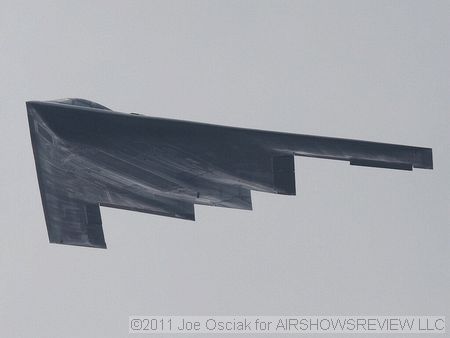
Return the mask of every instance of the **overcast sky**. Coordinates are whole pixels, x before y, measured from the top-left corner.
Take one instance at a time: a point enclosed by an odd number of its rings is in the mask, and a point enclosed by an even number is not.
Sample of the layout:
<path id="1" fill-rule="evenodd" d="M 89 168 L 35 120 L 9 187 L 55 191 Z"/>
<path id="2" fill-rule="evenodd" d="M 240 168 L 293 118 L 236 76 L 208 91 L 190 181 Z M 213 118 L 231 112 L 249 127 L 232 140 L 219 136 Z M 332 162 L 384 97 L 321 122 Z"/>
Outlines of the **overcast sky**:
<path id="1" fill-rule="evenodd" d="M 127 337 L 129 314 L 152 315 L 170 314 L 187 315 L 398 315 L 403 314 L 450 315 L 450 1 L 23 1 L 1 1 L 0 22 L 0 208 L 0 337 Z M 235 126 L 433 147 L 435 169 L 409 172 L 349 166 L 347 162 L 296 157 L 297 197 L 252 192 L 253 212 L 196 205 L 196 222 L 101 207 L 107 250 L 49 244 L 38 187 L 25 108 L 26 100 L 58 99 L 68 97 L 88 98 L 115 110 Z"/>

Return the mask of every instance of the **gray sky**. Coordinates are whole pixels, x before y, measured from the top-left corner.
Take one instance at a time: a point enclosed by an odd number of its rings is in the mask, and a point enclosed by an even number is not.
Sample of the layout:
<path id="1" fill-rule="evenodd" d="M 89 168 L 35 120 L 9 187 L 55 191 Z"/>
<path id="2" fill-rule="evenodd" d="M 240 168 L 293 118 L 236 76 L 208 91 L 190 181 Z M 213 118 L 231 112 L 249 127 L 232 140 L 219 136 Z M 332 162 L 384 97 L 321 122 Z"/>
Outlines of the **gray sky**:
<path id="1" fill-rule="evenodd" d="M 232 315 L 236 314 L 287 315 L 353 314 L 370 315 L 428 314 L 450 316 L 450 62 L 450 1 L 38 1 L 1 1 L 0 22 L 0 206 L 0 337 L 126 337 L 129 314 Z M 80 97 L 92 100 L 116 110 L 235 126 L 433 147 L 435 169 L 409 172 L 348 166 L 346 162 L 296 158 L 297 197 L 252 192 L 254 212 L 196 206 L 196 222 L 186 221 L 106 208 L 101 209 L 108 250 L 48 244 L 25 110 L 25 101 L 65 98 Z"/>

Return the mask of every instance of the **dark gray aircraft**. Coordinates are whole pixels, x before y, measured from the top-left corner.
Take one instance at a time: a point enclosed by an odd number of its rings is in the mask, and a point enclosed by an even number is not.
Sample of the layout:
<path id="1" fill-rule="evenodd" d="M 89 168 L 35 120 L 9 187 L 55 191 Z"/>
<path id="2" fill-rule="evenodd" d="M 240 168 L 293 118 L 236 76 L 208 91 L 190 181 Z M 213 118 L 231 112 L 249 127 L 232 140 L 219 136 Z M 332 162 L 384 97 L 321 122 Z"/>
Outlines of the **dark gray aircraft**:
<path id="1" fill-rule="evenodd" d="M 294 155 L 349 161 L 353 165 L 408 170 L 415 168 L 432 169 L 432 149 L 426 148 L 334 138 L 245 129 L 115 112 L 99 104 L 81 99 L 69 99 L 59 101 L 37 102 L 27 102 L 28 117 L 37 173 L 48 233 L 50 242 L 101 248 L 106 248 L 99 206 L 105 206 L 180 218 L 194 221 L 194 204 L 207 205 L 252 210 L 250 190 L 290 195 L 295 195 Z"/>

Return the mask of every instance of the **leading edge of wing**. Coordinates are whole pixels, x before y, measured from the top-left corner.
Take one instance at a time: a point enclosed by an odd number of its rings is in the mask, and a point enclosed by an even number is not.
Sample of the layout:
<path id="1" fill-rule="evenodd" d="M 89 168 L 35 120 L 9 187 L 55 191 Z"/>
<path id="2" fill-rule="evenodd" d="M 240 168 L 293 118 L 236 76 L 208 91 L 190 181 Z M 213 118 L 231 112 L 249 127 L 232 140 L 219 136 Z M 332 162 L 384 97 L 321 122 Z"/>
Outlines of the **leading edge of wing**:
<path id="1" fill-rule="evenodd" d="M 91 111 L 111 118 L 142 119 L 168 125 L 202 130 L 206 129 L 237 133 L 238 135 L 255 139 L 265 146 L 281 154 L 302 156 L 349 161 L 351 165 L 365 166 L 406 170 L 412 170 L 412 168 L 425 169 L 433 169 L 433 157 L 431 148 L 372 141 L 291 133 L 221 125 L 176 119 L 171 119 L 151 116 L 134 113 L 126 113 L 113 111 L 100 104 L 84 99 L 73 98 L 59 101 L 28 101 L 26 106 L 55 106 L 68 107 L 82 111 Z"/>

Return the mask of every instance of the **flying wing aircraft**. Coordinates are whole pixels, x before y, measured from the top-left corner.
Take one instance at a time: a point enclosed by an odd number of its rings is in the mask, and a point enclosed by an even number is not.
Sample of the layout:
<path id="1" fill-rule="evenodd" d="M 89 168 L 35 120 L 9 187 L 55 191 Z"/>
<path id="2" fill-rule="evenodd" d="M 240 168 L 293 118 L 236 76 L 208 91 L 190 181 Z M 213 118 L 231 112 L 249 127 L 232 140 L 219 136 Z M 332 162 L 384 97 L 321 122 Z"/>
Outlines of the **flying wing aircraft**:
<path id="1" fill-rule="evenodd" d="M 295 195 L 294 155 L 347 161 L 354 165 L 407 170 L 415 168 L 432 169 L 432 150 L 427 148 L 335 138 L 247 129 L 151 117 L 137 114 L 127 114 L 113 111 L 99 104 L 84 99 L 68 99 L 59 101 L 27 102 L 28 118 L 37 173 L 49 239 L 53 243 L 102 248 L 106 248 L 99 206 L 105 206 L 186 219 L 194 221 L 194 204 L 207 205 L 252 210 L 251 190 L 290 195 Z"/>

